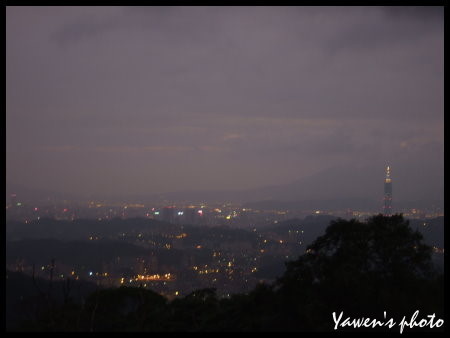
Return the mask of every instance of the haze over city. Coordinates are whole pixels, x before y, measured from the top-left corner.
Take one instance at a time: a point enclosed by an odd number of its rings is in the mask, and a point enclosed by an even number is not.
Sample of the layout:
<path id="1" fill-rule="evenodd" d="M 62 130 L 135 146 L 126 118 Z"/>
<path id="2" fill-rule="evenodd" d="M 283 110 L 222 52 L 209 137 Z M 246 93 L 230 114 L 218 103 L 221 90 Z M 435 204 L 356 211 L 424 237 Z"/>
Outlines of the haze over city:
<path id="1" fill-rule="evenodd" d="M 58 7 L 6 6 L 6 274 L 6 331 L 79 332 L 237 332 L 404 331 L 444 331 L 444 29 L 444 7 Z"/>
<path id="2" fill-rule="evenodd" d="M 394 186 L 394 201 L 415 200 L 443 201 L 444 158 L 443 87 L 444 69 L 443 8 L 318 7 L 6 7 L 6 181 L 9 194 L 19 187 L 84 196 L 116 197 L 137 195 L 142 196 L 171 192 L 226 191 L 253 191 L 248 200 L 258 200 L 260 187 L 296 187 L 285 199 L 362 198 L 379 201 L 383 198 L 383 181 L 386 166 L 390 164 Z M 260 199 L 283 199 L 280 194 L 269 192 Z"/>

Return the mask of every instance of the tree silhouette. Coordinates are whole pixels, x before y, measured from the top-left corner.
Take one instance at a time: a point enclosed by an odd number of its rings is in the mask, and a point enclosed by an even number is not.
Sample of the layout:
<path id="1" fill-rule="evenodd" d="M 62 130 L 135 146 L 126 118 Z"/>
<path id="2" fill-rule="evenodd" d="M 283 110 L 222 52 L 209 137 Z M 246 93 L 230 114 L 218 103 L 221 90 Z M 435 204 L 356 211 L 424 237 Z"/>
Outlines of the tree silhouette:
<path id="1" fill-rule="evenodd" d="M 85 331 L 157 331 L 162 329 L 160 325 L 164 322 L 164 316 L 167 300 L 162 296 L 152 291 L 141 288 L 136 288 L 122 286 L 116 289 L 104 289 L 98 290 L 91 294 L 86 301 L 84 315 Z"/>
<path id="2" fill-rule="evenodd" d="M 402 214 L 389 217 L 378 215 L 370 218 L 364 223 L 354 220 L 342 220 L 332 221 L 325 234 L 316 239 L 307 249 L 307 253 L 295 261 L 288 263 L 286 272 L 277 282 L 278 291 L 290 326 L 310 330 L 319 328 L 329 330 L 333 325 L 331 313 L 343 311 L 348 315 L 357 317 L 368 316 L 382 319 L 384 310 L 392 317 L 410 316 L 415 310 L 420 309 L 429 314 L 442 313 L 443 307 L 439 306 L 440 292 L 443 297 L 443 279 L 435 272 L 431 260 L 431 248 L 423 243 L 422 234 L 409 228 L 409 221 L 404 220 Z"/>

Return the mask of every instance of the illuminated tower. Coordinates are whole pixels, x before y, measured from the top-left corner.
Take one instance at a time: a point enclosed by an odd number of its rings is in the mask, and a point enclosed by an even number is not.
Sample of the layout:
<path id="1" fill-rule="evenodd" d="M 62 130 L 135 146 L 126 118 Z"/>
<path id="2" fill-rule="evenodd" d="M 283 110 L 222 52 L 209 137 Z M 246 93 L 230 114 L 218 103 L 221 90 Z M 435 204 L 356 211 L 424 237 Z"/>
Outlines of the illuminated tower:
<path id="1" fill-rule="evenodd" d="M 390 168 L 391 167 L 387 166 L 386 171 L 386 176 L 384 186 L 384 215 L 387 216 L 391 216 L 392 214 L 392 184 L 390 176 Z"/>

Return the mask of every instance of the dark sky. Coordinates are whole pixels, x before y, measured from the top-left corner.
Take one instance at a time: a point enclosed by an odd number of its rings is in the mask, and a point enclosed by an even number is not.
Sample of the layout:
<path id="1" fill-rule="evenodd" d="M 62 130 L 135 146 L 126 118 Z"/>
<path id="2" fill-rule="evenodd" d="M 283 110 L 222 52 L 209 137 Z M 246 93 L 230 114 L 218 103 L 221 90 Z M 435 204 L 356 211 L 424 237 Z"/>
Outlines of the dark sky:
<path id="1" fill-rule="evenodd" d="M 336 171 L 336 180 L 351 183 L 352 172 L 366 173 L 367 186 L 358 183 L 353 189 L 375 198 L 381 191 L 385 165 L 391 165 L 396 195 L 411 198 L 443 198 L 444 162 L 444 41 L 442 8 L 309 7 L 6 7 L 6 131 L 7 185 L 18 184 L 32 188 L 78 193 L 139 194 L 188 190 L 248 189 L 262 186 L 283 184 Z M 377 184 L 380 191 L 367 191 Z"/>

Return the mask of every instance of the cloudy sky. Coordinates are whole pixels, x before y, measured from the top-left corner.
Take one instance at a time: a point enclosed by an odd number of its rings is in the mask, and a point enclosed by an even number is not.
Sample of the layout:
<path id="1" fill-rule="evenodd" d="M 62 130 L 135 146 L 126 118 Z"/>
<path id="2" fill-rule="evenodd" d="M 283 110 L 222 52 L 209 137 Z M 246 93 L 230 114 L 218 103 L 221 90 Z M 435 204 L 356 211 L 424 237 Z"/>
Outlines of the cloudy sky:
<path id="1" fill-rule="evenodd" d="M 420 197 L 425 188 L 430 197 L 442 197 L 444 171 L 444 41 L 442 8 L 309 7 L 6 7 L 6 183 L 78 193 L 135 194 L 188 190 L 248 189 L 268 185 L 284 184 L 331 172 L 337 168 L 370 173 L 366 180 L 382 181 L 385 166 L 390 163 L 397 190 Z"/>

